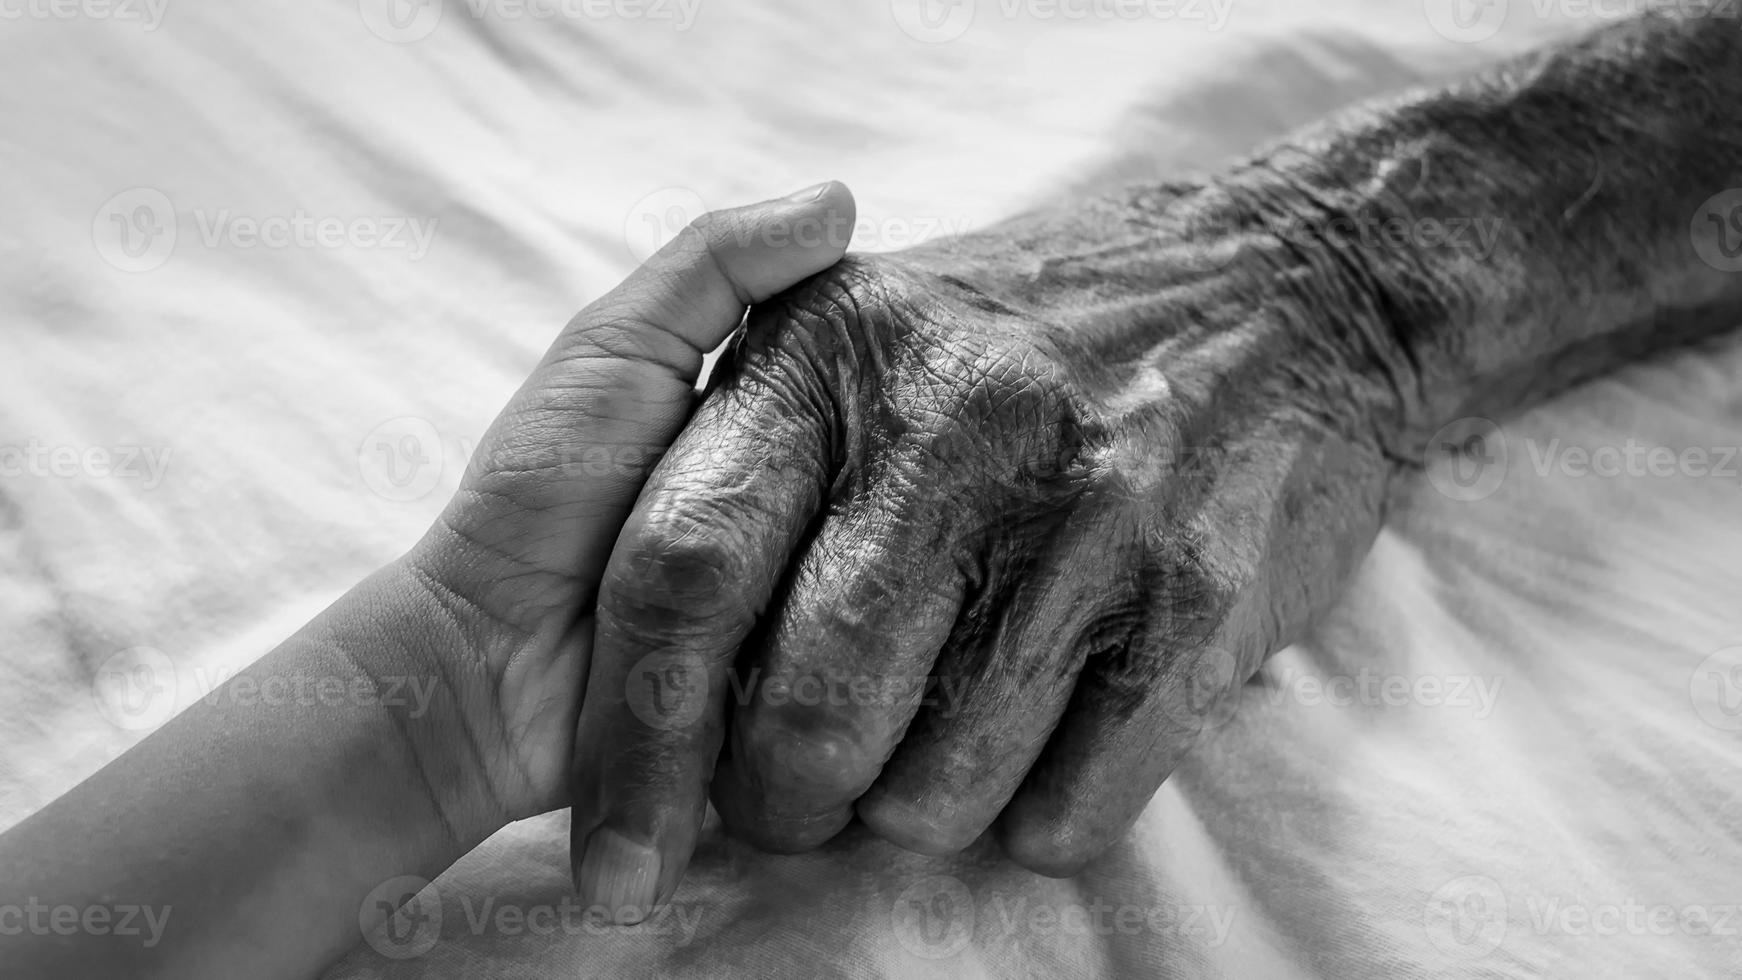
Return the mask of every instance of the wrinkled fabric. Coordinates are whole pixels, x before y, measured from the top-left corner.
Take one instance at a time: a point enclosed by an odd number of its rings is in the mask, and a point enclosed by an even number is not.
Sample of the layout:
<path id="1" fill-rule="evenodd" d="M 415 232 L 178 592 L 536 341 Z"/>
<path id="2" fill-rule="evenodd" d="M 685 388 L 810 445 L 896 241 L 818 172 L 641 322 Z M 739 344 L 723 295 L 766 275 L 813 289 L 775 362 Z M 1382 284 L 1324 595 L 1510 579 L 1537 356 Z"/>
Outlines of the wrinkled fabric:
<path id="1" fill-rule="evenodd" d="M 991 222 L 1064 189 L 1208 166 L 1355 98 L 1460 73 L 1570 28 L 1518 7 L 1496 39 L 1472 46 L 1435 34 L 1420 4 L 1235 4 L 1220 29 L 1185 15 L 1134 20 L 1006 18 L 988 1 L 960 40 L 924 44 L 897 26 L 904 2 L 834 6 L 763 0 L 646 15 L 541 19 L 449 1 L 430 33 L 379 4 L 265 0 L 69 19 L 30 15 L 0 23 L 0 169 L 0 448 L 0 622 L 9 681 L 0 687 L 0 826 L 9 826 L 112 759 L 171 710 L 268 649 L 365 573 L 411 545 L 456 485 L 469 448 L 563 322 L 692 214 L 839 177 L 860 195 L 860 246 L 882 249 Z M 1742 655 L 1742 548 L 1738 345 L 1722 344 L 1629 369 L 1512 420 L 1473 457 L 1444 456 L 1396 495 L 1389 523 L 1339 608 L 1247 685 L 1122 843 L 1076 880 L 1051 881 L 1011 867 L 987 841 L 950 860 L 907 855 L 853 830 L 818 853 L 762 856 L 709 830 L 671 910 L 637 930 L 598 927 L 568 897 L 566 814 L 510 826 L 435 882 L 417 919 L 392 922 L 328 973 L 331 978 L 440 977 L 1717 977 L 1742 971 Z M 119 700 L 105 673 L 115 660 L 174 665 L 171 703 Z M 1631 447 L 1674 449 L 1676 466 L 1604 476 L 1588 465 Z"/>

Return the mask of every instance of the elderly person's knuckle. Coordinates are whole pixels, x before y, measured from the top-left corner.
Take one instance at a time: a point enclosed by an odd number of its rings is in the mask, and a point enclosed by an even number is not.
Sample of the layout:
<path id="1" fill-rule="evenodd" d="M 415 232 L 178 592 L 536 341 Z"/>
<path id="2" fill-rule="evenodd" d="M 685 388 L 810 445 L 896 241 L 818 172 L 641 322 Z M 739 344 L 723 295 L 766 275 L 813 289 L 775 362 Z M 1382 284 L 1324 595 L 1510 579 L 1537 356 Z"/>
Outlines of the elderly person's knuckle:
<path id="1" fill-rule="evenodd" d="M 743 544 L 737 532 L 685 511 L 653 519 L 642 526 L 625 560 L 611 562 L 604 585 L 612 612 L 644 619 L 673 614 L 693 617 L 708 617 L 737 612 L 734 589 L 744 579 L 746 562 Z"/>

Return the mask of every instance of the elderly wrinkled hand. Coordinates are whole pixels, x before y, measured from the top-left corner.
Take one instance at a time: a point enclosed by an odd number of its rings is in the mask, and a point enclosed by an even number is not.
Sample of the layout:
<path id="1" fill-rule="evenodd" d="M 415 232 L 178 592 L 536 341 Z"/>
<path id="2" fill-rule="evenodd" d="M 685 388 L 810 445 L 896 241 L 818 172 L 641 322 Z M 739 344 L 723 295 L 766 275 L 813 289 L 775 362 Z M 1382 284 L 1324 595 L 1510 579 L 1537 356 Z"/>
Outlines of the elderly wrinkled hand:
<path id="1" fill-rule="evenodd" d="M 1106 229 L 1043 216 L 896 256 L 851 257 L 755 311 L 725 374 L 644 488 L 605 571 L 597 609 L 596 651 L 575 749 L 573 845 L 582 896 L 617 907 L 648 905 L 668 895 L 689 856 L 710 792 L 731 831 L 770 851 L 795 852 L 825 843 L 856 815 L 888 841 L 926 854 L 959 851 L 995 824 L 1007 851 L 1028 868 L 1058 876 L 1076 871 L 1128 827 L 1227 694 L 1330 599 L 1376 534 L 1388 468 L 1380 445 L 1394 382 L 1383 361 L 1331 328 L 1327 313 L 1279 288 L 1281 245 L 1235 263 L 1211 262 L 1185 227 L 1219 208 L 1214 192 L 1192 190 L 1156 214 L 1145 200 L 1105 202 L 1130 217 L 1128 270 L 1106 263 Z"/>

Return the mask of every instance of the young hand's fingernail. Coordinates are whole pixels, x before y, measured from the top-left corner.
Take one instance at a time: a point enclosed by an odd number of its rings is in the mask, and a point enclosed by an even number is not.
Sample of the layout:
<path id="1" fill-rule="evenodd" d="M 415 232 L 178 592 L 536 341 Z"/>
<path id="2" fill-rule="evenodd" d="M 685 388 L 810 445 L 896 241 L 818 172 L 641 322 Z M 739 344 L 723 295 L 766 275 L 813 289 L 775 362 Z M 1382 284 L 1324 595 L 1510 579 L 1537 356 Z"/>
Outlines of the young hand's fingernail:
<path id="1" fill-rule="evenodd" d="M 817 200 L 831 185 L 833 181 L 826 181 L 787 196 L 786 200 L 793 203 L 807 203 Z"/>
<path id="2" fill-rule="evenodd" d="M 655 899 L 661 863 L 659 854 L 654 848 L 638 843 L 607 827 L 599 827 L 589 837 L 576 878 L 582 901 L 589 906 L 604 906 L 611 920 L 620 924 L 636 924 L 646 917 Z"/>

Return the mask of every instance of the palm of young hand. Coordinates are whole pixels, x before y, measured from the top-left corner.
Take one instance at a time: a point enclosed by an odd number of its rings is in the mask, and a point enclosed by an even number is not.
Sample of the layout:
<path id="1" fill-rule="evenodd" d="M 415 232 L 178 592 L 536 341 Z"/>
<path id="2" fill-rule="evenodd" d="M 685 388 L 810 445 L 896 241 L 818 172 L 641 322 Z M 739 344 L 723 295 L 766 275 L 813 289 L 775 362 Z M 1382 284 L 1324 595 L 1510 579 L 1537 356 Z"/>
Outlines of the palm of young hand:
<path id="1" fill-rule="evenodd" d="M 522 818 L 564 805 L 571 748 L 592 650 L 592 610 L 606 558 L 649 470 L 690 414 L 704 355 L 737 330 L 747 307 L 834 263 L 843 254 L 853 222 L 853 199 L 844 186 L 832 183 L 787 198 L 703 216 L 625 281 L 575 317 L 484 436 L 455 497 L 407 562 L 442 616 L 465 640 L 436 665 L 461 703 L 461 716 L 490 785 L 482 788 L 503 821 Z"/>

